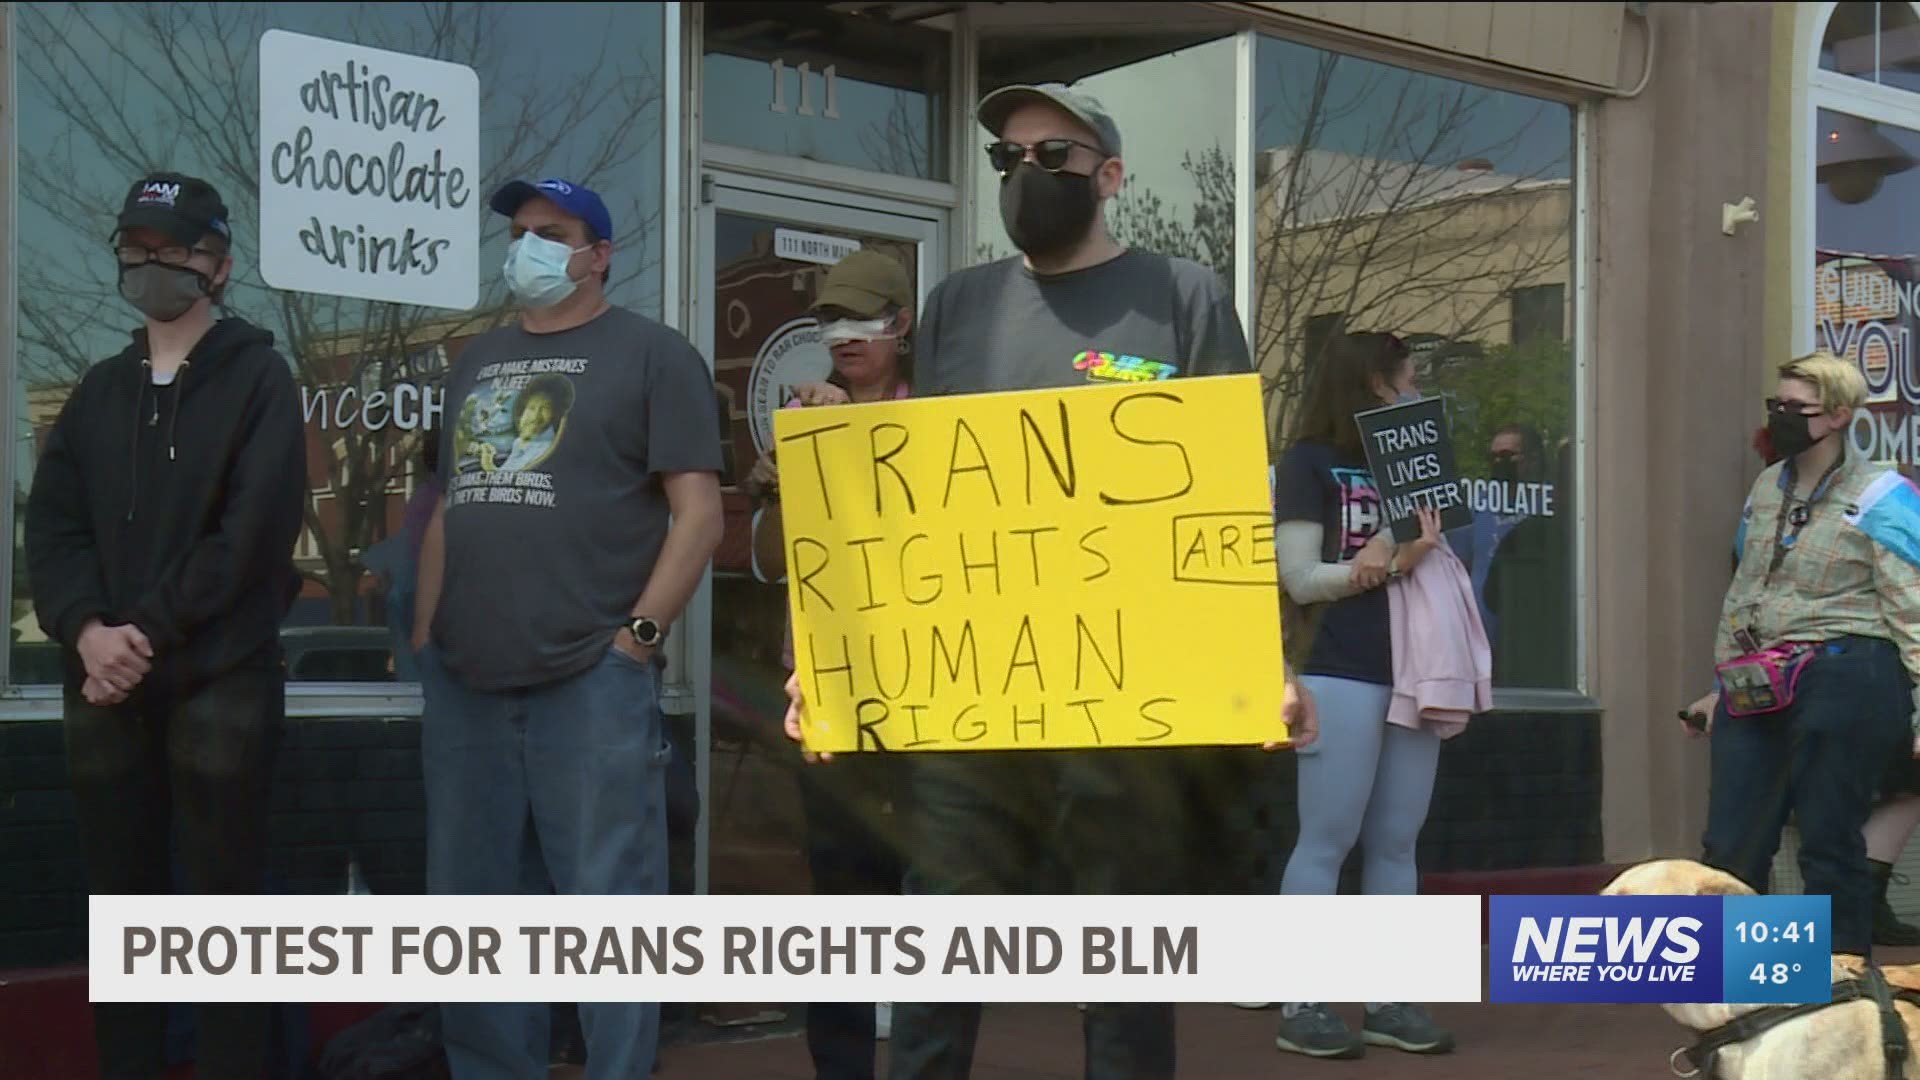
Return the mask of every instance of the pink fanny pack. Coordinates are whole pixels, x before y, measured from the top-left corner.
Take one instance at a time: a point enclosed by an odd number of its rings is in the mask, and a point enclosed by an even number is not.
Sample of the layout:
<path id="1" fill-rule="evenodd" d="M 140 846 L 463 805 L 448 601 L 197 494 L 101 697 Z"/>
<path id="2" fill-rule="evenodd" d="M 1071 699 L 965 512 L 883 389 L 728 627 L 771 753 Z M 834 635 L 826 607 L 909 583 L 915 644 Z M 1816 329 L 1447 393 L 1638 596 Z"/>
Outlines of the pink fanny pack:
<path id="1" fill-rule="evenodd" d="M 1800 678 L 1818 652 L 1814 646 L 1803 643 L 1790 643 L 1763 650 L 1717 665 L 1715 670 L 1722 697 L 1722 706 L 1730 718 L 1769 714 L 1786 708 L 1793 703 Z"/>

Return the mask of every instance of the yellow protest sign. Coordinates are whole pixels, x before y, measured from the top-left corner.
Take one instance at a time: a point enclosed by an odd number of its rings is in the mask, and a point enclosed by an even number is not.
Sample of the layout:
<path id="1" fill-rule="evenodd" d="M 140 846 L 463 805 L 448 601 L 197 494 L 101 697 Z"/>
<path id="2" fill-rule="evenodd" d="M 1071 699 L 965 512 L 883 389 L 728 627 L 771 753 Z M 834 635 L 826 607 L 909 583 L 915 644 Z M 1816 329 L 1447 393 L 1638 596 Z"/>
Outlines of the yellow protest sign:
<path id="1" fill-rule="evenodd" d="M 1281 637 L 1263 409 L 1257 374 L 778 411 L 775 421 L 797 668 L 807 703 L 803 740 L 810 749 L 839 752 L 1256 744 L 1283 739 Z"/>

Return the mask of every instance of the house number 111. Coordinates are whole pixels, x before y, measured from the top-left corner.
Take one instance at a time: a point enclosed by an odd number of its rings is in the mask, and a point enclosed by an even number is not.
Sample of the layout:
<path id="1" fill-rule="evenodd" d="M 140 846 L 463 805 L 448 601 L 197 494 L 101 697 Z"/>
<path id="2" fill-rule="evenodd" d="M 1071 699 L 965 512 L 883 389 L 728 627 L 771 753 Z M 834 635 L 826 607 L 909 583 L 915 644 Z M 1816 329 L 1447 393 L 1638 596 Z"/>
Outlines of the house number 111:
<path id="1" fill-rule="evenodd" d="M 773 93 L 769 111 L 777 113 L 788 113 L 785 78 L 786 66 L 781 58 L 769 61 L 773 76 Z M 829 119 L 839 119 L 836 74 L 836 65 L 828 65 L 820 72 L 824 82 L 824 108 L 820 115 Z M 801 116 L 815 116 L 811 86 L 811 64 L 803 61 L 797 68 L 800 89 L 798 106 L 794 111 Z"/>

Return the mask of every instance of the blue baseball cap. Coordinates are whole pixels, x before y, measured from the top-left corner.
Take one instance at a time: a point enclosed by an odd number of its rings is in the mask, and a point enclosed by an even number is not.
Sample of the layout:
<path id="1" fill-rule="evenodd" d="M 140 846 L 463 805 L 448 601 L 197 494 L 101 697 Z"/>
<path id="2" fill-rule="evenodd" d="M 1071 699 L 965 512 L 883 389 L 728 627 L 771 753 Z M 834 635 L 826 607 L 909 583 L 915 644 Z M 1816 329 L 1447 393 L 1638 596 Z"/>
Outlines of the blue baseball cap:
<path id="1" fill-rule="evenodd" d="M 499 188 L 490 199 L 490 208 L 501 215 L 512 217 L 530 198 L 539 197 L 548 200 L 567 213 L 584 221 L 600 239 L 612 241 L 613 235 L 610 213 L 599 195 L 587 188 L 562 179 L 552 178 L 532 183 L 521 180 L 512 181 Z"/>

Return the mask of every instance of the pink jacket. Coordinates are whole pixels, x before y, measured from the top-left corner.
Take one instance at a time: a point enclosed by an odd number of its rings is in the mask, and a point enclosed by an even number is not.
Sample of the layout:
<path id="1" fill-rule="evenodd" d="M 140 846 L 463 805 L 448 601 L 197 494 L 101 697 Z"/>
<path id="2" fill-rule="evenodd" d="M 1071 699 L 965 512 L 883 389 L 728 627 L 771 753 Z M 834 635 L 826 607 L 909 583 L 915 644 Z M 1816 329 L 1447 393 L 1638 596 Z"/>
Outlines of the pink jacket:
<path id="1" fill-rule="evenodd" d="M 1468 571 L 1447 543 L 1441 543 L 1411 573 L 1388 584 L 1394 685 L 1387 721 L 1405 728 L 1432 730 L 1445 740 L 1461 732 L 1472 715 L 1492 708 L 1491 652 Z"/>

